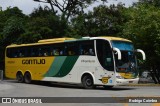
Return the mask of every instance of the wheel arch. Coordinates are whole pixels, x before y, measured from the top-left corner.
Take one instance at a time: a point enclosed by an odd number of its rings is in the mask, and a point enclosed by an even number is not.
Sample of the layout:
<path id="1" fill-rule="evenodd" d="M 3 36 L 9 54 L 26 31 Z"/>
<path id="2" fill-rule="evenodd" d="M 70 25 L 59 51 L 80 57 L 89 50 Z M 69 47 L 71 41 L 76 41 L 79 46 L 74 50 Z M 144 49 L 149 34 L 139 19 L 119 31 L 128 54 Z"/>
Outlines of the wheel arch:
<path id="1" fill-rule="evenodd" d="M 82 80 L 84 76 L 88 75 L 92 77 L 93 81 L 94 84 L 95 82 L 95 78 L 93 74 L 93 73 L 90 72 L 90 71 L 86 71 L 82 73 L 81 76 L 81 82 L 82 84 Z"/>
<path id="2" fill-rule="evenodd" d="M 30 73 L 30 74 L 32 73 L 28 70 L 27 70 L 23 73 L 25 74 L 26 73 Z"/>
<path id="3" fill-rule="evenodd" d="M 17 70 L 16 75 L 19 74 L 25 75 L 24 74 L 22 70 L 21 70 Z"/>
<path id="4" fill-rule="evenodd" d="M 31 75 L 32 78 L 32 72 L 31 74 L 30 70 L 26 70 L 24 73 L 24 76 L 27 72 L 28 73 Z"/>

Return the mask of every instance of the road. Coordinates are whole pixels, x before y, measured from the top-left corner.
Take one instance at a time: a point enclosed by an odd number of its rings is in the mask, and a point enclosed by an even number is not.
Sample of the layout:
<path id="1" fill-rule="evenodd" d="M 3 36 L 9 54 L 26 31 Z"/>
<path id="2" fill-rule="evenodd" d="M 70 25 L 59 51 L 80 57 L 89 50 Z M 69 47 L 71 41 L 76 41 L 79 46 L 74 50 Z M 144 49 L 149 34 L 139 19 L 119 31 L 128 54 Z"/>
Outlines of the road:
<path id="1" fill-rule="evenodd" d="M 83 89 L 82 87 L 75 85 L 58 84 L 42 82 L 35 82 L 31 84 L 19 83 L 13 80 L 7 80 L 3 81 L 0 81 L 0 97 L 111 97 L 112 99 L 118 97 L 160 97 L 160 90 L 159 92 L 160 86 L 118 86 L 111 89 L 107 90 L 102 87 L 98 87 L 95 89 Z M 50 106 L 75 106 L 120 106 L 160 106 L 160 104 L 154 103 L 45 103 L 45 105 Z M 0 104 L 0 106 L 15 106 L 22 105 L 26 106 L 29 104 Z M 30 106 L 40 106 L 44 106 L 44 104 L 30 104 Z"/>

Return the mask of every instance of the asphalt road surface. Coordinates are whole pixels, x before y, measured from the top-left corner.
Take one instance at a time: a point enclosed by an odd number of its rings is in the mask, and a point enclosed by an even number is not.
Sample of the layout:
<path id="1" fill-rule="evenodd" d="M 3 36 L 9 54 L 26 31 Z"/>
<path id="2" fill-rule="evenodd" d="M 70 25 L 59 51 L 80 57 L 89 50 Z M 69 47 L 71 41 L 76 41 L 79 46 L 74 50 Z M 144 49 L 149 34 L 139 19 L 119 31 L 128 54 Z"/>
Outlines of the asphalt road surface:
<path id="1" fill-rule="evenodd" d="M 160 99 L 160 86 L 117 86 L 111 89 L 105 89 L 102 87 L 98 87 L 94 89 L 83 89 L 81 86 L 64 84 L 59 84 L 43 82 L 35 82 L 31 84 L 19 83 L 13 80 L 6 80 L 4 81 L 0 81 L 0 97 L 28 97 L 32 98 L 32 97 L 36 98 L 43 97 L 54 97 L 50 99 L 56 99 L 56 97 L 67 97 L 65 98 L 60 98 L 63 99 L 73 99 L 70 101 L 72 102 L 72 100 L 77 99 L 76 97 L 83 97 L 81 98 L 77 98 L 80 99 L 79 102 L 79 103 L 49 103 L 35 104 L 29 103 L 31 104 L 25 103 L 27 104 L 16 103 L 8 104 L 10 103 L 4 104 L 5 103 L 0 103 L 0 106 L 22 106 L 22 105 L 26 106 L 30 105 L 28 106 L 160 106 L 160 103 L 103 103 L 99 102 L 95 103 L 94 102 L 95 101 L 100 99 L 100 96 L 103 100 L 106 97 L 110 97 L 106 99 L 111 99 L 111 101 L 115 100 L 116 101 L 122 97 L 128 98 L 133 97 L 152 97 L 159 97 Z M 82 99 L 83 102 L 85 96 L 87 100 L 88 99 L 94 99 L 90 101 L 92 102 L 93 101 L 93 103 L 81 103 L 81 99 Z M 93 97 L 98 97 L 96 98 L 91 98 Z"/>

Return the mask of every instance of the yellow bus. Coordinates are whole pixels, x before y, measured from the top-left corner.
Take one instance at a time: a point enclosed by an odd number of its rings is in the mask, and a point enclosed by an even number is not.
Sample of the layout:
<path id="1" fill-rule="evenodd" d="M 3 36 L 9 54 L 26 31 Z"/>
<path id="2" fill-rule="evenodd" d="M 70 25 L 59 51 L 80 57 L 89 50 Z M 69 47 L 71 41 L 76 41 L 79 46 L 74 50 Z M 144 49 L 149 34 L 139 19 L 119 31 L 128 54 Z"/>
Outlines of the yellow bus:
<path id="1" fill-rule="evenodd" d="M 52 39 L 40 40 L 36 43 L 26 44 L 19 44 L 21 45 L 13 44 L 6 47 L 5 60 L 5 76 L 9 78 L 15 79 L 19 82 L 29 83 L 33 80 L 42 81 L 47 81 L 64 83 L 77 84 L 82 84 L 84 88 L 92 88 L 96 86 L 103 86 L 106 88 L 112 87 L 118 85 L 124 85 L 132 83 L 138 83 L 139 77 L 137 66 L 136 52 L 140 52 L 143 56 L 143 60 L 145 60 L 145 53 L 139 49 L 135 50 L 133 44 L 130 40 L 125 39 L 116 37 L 107 37 L 84 37 L 80 39 L 68 38 L 58 38 Z"/>

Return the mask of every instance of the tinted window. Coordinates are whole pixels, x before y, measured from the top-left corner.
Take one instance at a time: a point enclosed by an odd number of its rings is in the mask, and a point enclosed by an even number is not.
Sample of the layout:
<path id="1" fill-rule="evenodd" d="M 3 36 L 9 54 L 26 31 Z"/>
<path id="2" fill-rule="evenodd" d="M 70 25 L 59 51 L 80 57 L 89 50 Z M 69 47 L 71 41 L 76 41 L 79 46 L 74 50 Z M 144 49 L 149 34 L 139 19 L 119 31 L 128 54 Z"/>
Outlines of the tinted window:
<path id="1" fill-rule="evenodd" d="M 86 41 L 80 41 L 79 44 L 79 55 L 90 55 L 94 56 L 95 55 L 94 44 L 94 40 L 88 40 Z"/>
<path id="2" fill-rule="evenodd" d="M 96 40 L 97 47 L 96 45 L 97 49 L 97 56 L 99 61 L 103 68 L 104 68 L 109 71 L 113 71 L 114 69 L 113 55 L 112 52 L 109 42 L 104 40 Z"/>
<path id="3" fill-rule="evenodd" d="M 134 49 L 133 44 L 129 42 L 119 41 L 112 41 L 113 48 L 114 47 L 115 47 L 121 50 L 128 50 L 133 51 Z"/>
<path id="4" fill-rule="evenodd" d="M 94 46 L 94 41 L 92 40 L 88 40 L 90 41 L 86 41 L 70 42 L 62 43 L 52 44 L 40 45 L 36 45 L 24 47 L 19 47 L 7 48 L 7 57 L 13 58 L 20 57 L 35 57 L 52 56 L 66 56 L 83 55 L 95 55 Z"/>

